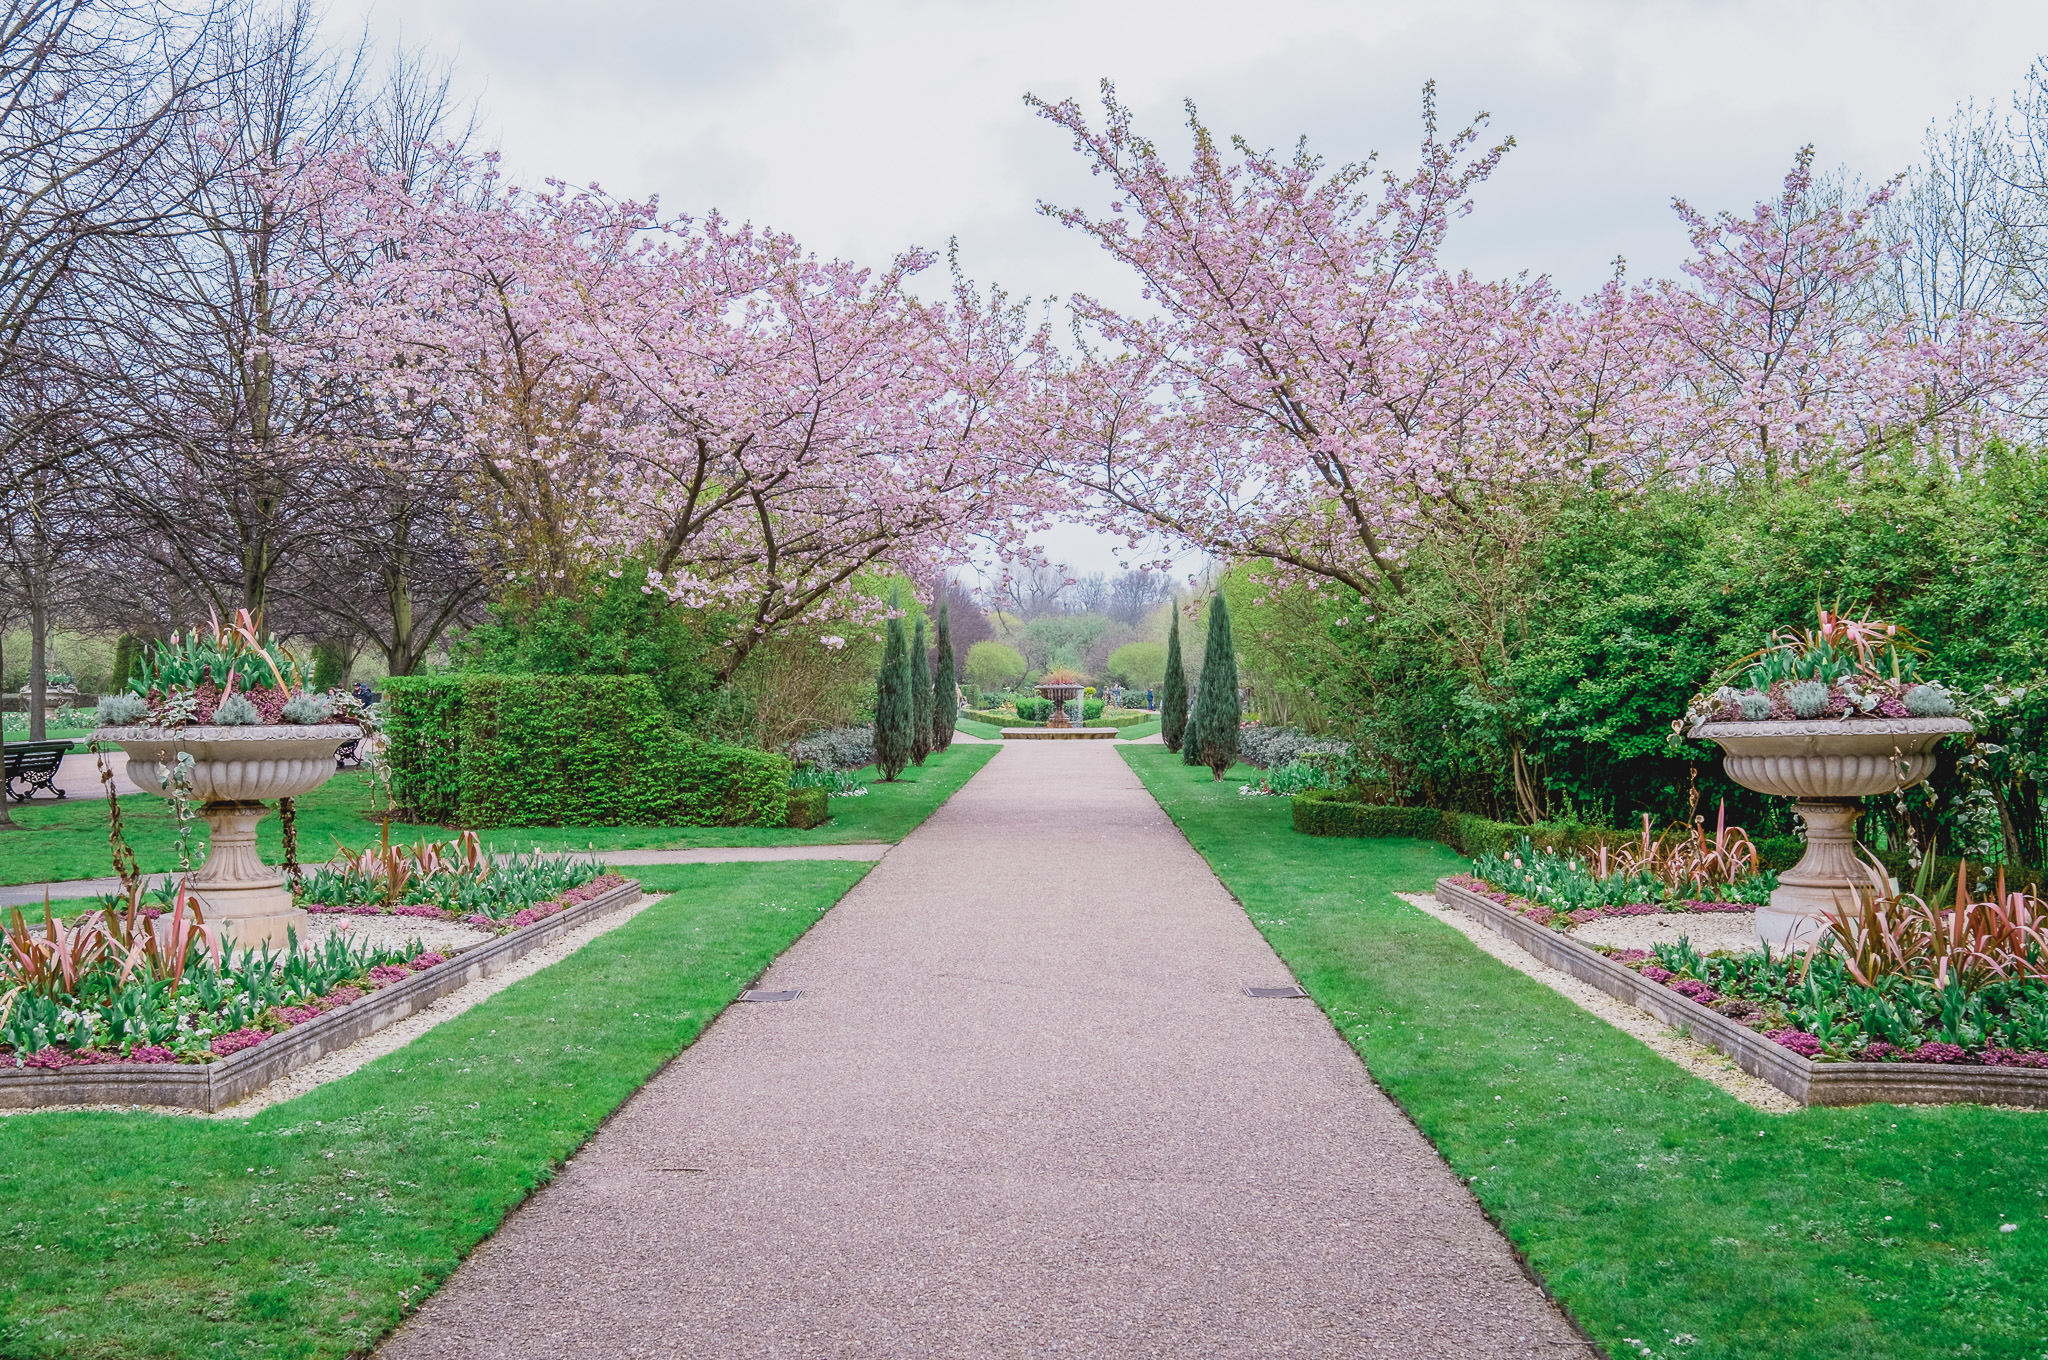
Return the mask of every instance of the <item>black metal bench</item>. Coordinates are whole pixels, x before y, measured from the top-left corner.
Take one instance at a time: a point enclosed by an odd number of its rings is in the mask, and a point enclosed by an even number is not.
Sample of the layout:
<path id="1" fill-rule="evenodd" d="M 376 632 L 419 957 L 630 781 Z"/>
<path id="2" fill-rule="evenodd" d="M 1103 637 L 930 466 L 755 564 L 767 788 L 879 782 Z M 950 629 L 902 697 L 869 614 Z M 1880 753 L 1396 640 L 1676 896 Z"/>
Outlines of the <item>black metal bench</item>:
<path id="1" fill-rule="evenodd" d="M 345 740 L 336 748 L 335 761 L 337 770 L 359 767 L 363 762 L 359 749 L 360 738 Z"/>
<path id="2" fill-rule="evenodd" d="M 7 794 L 15 802 L 26 802 L 40 790 L 49 790 L 59 798 L 67 797 L 66 791 L 56 787 L 55 779 L 64 755 L 74 749 L 74 743 L 67 741 L 10 743 L 4 745 L 4 775 Z"/>

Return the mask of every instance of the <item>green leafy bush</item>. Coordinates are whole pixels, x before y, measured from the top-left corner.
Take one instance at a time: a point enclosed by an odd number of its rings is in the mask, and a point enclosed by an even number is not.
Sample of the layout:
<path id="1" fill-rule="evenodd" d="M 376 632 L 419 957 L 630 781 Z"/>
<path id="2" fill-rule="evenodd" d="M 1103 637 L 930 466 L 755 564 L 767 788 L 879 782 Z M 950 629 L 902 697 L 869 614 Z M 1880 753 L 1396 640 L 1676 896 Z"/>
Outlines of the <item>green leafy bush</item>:
<path id="1" fill-rule="evenodd" d="M 789 792 L 785 825 L 793 828 L 806 829 L 821 825 L 830 820 L 829 796 L 825 788 L 815 785 L 804 787 L 793 787 Z"/>
<path id="2" fill-rule="evenodd" d="M 1052 700 L 1040 697 L 1019 696 L 1016 701 L 1017 717 L 1028 722 L 1040 722 L 1049 719 L 1053 708 Z"/>
<path id="3" fill-rule="evenodd" d="M 478 827 L 588 825 L 784 825 L 791 765 L 780 755 L 698 740 L 676 730 L 648 676 L 461 675 L 393 678 L 387 685 L 386 717 L 393 798 L 422 821 Z"/>

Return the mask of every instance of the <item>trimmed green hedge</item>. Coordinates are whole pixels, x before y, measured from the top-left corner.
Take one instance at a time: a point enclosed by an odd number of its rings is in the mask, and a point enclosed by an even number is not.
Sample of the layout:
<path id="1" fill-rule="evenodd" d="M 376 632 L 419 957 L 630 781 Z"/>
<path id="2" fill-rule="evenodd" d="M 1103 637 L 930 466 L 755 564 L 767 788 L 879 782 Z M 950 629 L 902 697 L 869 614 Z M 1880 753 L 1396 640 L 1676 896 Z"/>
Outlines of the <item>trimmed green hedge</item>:
<path id="1" fill-rule="evenodd" d="M 393 793 L 397 803 L 423 821 L 480 828 L 511 826 L 714 825 L 784 826 L 788 811 L 790 763 L 780 755 L 693 739 L 675 729 L 647 676 L 458 675 L 393 678 L 386 686 L 386 722 Z"/>
<path id="2" fill-rule="evenodd" d="M 808 829 L 821 825 L 830 820 L 828 792 L 820 786 L 789 789 L 786 824 L 789 828 Z"/>

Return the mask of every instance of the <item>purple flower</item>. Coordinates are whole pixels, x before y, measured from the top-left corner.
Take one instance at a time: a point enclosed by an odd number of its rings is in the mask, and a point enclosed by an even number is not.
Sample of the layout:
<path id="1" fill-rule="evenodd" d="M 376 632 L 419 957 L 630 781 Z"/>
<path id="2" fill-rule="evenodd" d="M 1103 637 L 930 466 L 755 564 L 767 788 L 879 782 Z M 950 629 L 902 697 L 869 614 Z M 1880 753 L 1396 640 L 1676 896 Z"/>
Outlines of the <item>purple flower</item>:
<path id="1" fill-rule="evenodd" d="M 1859 1061 L 1870 1062 L 1879 1062 L 1887 1060 L 1901 1051 L 1897 1047 L 1886 1041 L 1876 1040 L 1867 1044 L 1856 1056 Z"/>
<path id="2" fill-rule="evenodd" d="M 416 956 L 408 962 L 407 967 L 413 971 L 422 971 L 445 962 L 447 957 L 439 953 L 431 951 L 426 951 Z"/>
<path id="3" fill-rule="evenodd" d="M 266 1040 L 270 1036 L 265 1032 L 248 1028 L 244 1028 L 215 1038 L 210 1045 L 212 1052 L 218 1056 L 227 1056 L 239 1051 L 252 1047 Z"/>
<path id="4" fill-rule="evenodd" d="M 1934 1041 L 1922 1043 L 1918 1048 L 1901 1055 L 1904 1061 L 1939 1064 L 1950 1064 L 1964 1062 L 1967 1051 L 1956 1045 Z"/>
<path id="5" fill-rule="evenodd" d="M 410 970 L 404 966 L 384 964 L 375 966 L 370 970 L 368 976 L 373 986 L 385 986 L 405 979 L 410 976 Z"/>
<path id="6" fill-rule="evenodd" d="M 1790 1028 L 1765 1032 L 1765 1037 L 1804 1056 L 1811 1058 L 1820 1054 L 1823 1046 L 1818 1036 L 1796 1029 Z"/>
<path id="7" fill-rule="evenodd" d="M 1719 999 L 1719 995 L 1701 982 L 1691 979 L 1685 979 L 1667 983 L 1669 989 L 1698 1003 L 1704 1005 Z"/>
<path id="8" fill-rule="evenodd" d="M 1656 964 L 1649 964 L 1640 970 L 1642 976 L 1655 983 L 1665 983 L 1676 975 Z"/>
<path id="9" fill-rule="evenodd" d="M 2048 1068 L 2048 1052 L 1987 1048 L 1981 1058 L 1982 1064 L 1990 1066 L 2006 1066 L 2028 1068 Z"/>

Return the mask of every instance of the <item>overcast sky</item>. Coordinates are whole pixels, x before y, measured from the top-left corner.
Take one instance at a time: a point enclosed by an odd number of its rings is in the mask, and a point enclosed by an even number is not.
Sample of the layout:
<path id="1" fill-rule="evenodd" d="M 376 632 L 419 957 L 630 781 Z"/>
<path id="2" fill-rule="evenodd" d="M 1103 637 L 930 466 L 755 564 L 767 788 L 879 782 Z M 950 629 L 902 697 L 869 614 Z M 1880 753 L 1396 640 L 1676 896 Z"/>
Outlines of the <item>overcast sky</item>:
<path id="1" fill-rule="evenodd" d="M 1451 260 L 1487 274 L 1548 273 L 1567 291 L 1590 291 L 1621 254 L 1636 278 L 1673 272 L 1686 248 L 1669 200 L 1681 195 L 1702 209 L 1744 209 L 1776 188 L 1799 145 L 1815 143 L 1820 164 L 1879 180 L 1914 162 L 1926 125 L 1963 101 L 2005 98 L 2048 45 L 2048 3 L 1827 3 L 1821 0 L 1625 4 L 1577 0 L 1447 3 L 933 3 L 892 0 L 334 0 L 327 22 L 339 37 L 366 25 L 374 41 L 420 46 L 451 61 L 513 176 L 599 183 L 622 196 L 658 195 L 670 212 L 711 208 L 791 232 L 815 251 L 878 263 L 911 243 L 937 248 L 957 236 L 970 274 L 1043 299 L 1084 291 L 1124 301 L 1129 287 L 1076 235 L 1037 215 L 1039 199 L 1099 206 L 1103 196 L 1061 134 L 1024 108 L 1023 94 L 1091 101 L 1106 75 L 1162 148 L 1185 148 L 1181 100 L 1192 97 L 1211 128 L 1283 148 L 1303 134 L 1333 162 L 1377 152 L 1396 169 L 1413 163 L 1421 84 L 1434 77 L 1447 130 L 1481 109 L 1518 145 L 1452 237 Z M 1047 544 L 1081 571 L 1111 566 L 1107 544 L 1080 530 Z"/>

